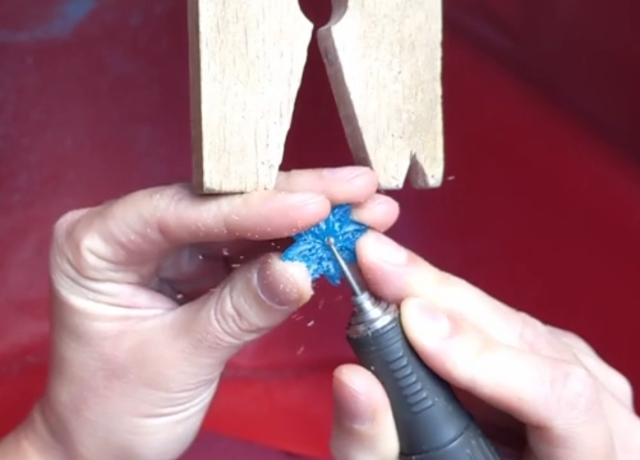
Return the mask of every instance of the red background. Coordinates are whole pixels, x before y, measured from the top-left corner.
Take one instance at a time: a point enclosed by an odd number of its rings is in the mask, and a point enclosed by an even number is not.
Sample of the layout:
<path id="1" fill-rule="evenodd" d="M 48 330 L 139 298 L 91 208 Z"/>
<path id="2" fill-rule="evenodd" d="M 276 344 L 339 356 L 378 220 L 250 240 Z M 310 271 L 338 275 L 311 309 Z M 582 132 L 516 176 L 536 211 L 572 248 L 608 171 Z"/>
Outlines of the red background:
<path id="1" fill-rule="evenodd" d="M 444 73 L 447 180 L 438 191 L 399 191 L 403 217 L 390 234 L 441 267 L 469 279 L 497 297 L 544 320 L 583 335 L 612 363 L 639 385 L 640 369 L 636 363 L 640 266 L 640 172 L 638 165 L 640 43 L 635 37 L 640 4 L 631 0 L 445 0 L 446 18 Z M 138 188 L 190 178 L 190 153 L 186 3 L 182 0 L 101 0 L 0 0 L 0 433 L 10 430 L 27 412 L 45 383 L 47 348 L 47 253 L 52 223 L 67 209 L 94 204 Z M 314 300 L 282 327 L 242 353 L 229 368 L 205 428 L 303 454 L 327 456 L 330 413 L 330 372 L 336 364 L 352 359 L 342 335 L 349 308 L 343 293 L 321 285 Z M 346 164 L 351 161 L 316 47 L 313 42 L 285 155 L 286 168 Z M 328 18 L 328 1 L 307 0 L 302 8 L 319 24 Z"/>

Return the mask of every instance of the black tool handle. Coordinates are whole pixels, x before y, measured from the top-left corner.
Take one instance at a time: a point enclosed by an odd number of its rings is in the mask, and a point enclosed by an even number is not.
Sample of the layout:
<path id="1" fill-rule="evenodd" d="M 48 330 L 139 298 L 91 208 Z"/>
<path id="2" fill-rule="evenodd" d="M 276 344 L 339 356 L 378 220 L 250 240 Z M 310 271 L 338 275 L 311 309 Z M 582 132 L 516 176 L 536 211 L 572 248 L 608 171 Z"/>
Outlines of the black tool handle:
<path id="1" fill-rule="evenodd" d="M 349 343 L 363 366 L 371 371 L 381 382 L 390 400 L 400 443 L 401 459 L 406 460 L 501 460 L 494 448 L 478 427 L 474 419 L 463 407 L 449 385 L 426 366 L 410 345 L 402 329 L 398 315 L 391 322 L 376 330 L 366 333 L 348 337 Z"/>

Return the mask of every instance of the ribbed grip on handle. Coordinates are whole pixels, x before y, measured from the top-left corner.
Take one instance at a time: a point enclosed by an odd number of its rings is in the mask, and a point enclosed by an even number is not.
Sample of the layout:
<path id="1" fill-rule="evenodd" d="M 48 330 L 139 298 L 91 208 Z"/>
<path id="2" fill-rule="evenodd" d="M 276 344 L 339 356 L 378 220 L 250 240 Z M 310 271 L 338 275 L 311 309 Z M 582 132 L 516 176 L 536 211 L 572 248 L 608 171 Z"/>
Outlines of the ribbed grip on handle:
<path id="1" fill-rule="evenodd" d="M 500 459 L 494 448 L 487 439 L 484 434 L 480 431 L 475 423 L 471 423 L 462 435 L 447 446 L 443 448 L 419 455 L 400 456 L 402 460 L 493 460 Z"/>
<path id="2" fill-rule="evenodd" d="M 347 338 L 362 365 L 373 373 L 381 382 L 390 400 L 398 433 L 402 459 L 411 460 L 499 460 L 497 453 L 479 429 L 470 414 L 464 409 L 448 384 L 426 366 L 418 356 L 408 342 L 400 324 L 400 318 L 396 317 L 389 323 L 371 333 Z"/>

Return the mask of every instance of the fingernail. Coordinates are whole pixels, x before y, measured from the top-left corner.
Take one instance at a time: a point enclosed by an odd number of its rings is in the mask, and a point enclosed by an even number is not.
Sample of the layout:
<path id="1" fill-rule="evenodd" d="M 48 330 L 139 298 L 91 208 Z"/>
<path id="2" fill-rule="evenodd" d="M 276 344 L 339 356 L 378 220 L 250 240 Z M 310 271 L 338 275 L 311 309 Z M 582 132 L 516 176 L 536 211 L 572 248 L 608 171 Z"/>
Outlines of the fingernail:
<path id="1" fill-rule="evenodd" d="M 443 340 L 450 336 L 451 328 L 451 323 L 445 313 L 431 305 L 423 299 L 415 298 L 405 300 L 402 307 L 402 315 L 404 316 L 405 324 L 412 329 L 418 336 L 427 340 Z"/>
<path id="2" fill-rule="evenodd" d="M 305 267 L 299 263 L 282 262 L 274 256 L 267 256 L 256 272 L 256 282 L 259 293 L 264 300 L 269 304 L 277 308 L 286 309 L 291 309 L 296 308 L 303 304 L 311 294 L 311 285 L 309 276 Z"/>
<path id="3" fill-rule="evenodd" d="M 368 239 L 367 245 L 371 247 L 368 256 L 386 264 L 398 266 L 405 265 L 408 259 L 408 251 L 404 248 L 389 238 L 382 234 L 374 232 L 371 232 L 363 237 Z"/>
<path id="4" fill-rule="evenodd" d="M 345 180 L 352 179 L 356 177 L 360 176 L 370 171 L 370 169 L 365 167 L 357 166 L 347 166 L 349 167 L 327 168 L 323 170 L 323 175 L 328 178 L 333 179 L 340 179 Z"/>
<path id="5" fill-rule="evenodd" d="M 372 424 L 374 420 L 374 411 L 371 404 L 363 394 L 340 378 L 337 376 L 335 377 L 341 387 L 341 396 L 335 408 L 337 419 L 343 424 L 354 427 L 363 428 Z"/>
<path id="6" fill-rule="evenodd" d="M 352 218 L 355 220 L 363 223 L 375 215 L 379 216 L 383 213 L 394 212 L 391 207 L 398 207 L 398 203 L 392 198 L 385 195 L 377 194 L 361 204 L 353 206 L 352 211 Z"/>

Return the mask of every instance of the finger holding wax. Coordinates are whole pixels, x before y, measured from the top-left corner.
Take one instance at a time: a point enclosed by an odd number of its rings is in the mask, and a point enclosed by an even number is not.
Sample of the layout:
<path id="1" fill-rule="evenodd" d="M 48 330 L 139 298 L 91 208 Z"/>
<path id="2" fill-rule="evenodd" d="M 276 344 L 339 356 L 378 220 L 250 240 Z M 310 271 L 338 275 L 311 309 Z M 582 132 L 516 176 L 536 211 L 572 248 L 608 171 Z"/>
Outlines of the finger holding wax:
<path id="1" fill-rule="evenodd" d="M 96 275 L 113 277 L 112 281 L 143 282 L 139 275 L 148 274 L 169 254 L 186 246 L 205 243 L 245 240 L 268 240 L 288 237 L 318 223 L 329 215 L 332 205 L 340 203 L 354 203 L 359 210 L 359 218 L 366 224 L 382 230 L 391 226 L 397 217 L 396 202 L 376 195 L 377 179 L 374 171 L 363 167 L 341 168 L 280 172 L 276 189 L 239 195 L 221 196 L 198 196 L 185 184 L 156 187 L 132 193 L 115 201 L 94 208 L 70 212 L 57 223 L 54 241 L 54 256 L 67 261 L 77 270 L 94 270 L 93 266 L 86 263 L 84 256 L 89 253 L 95 261 L 119 270 L 101 270 Z M 64 254 L 55 250 L 62 247 L 66 250 Z M 382 202 L 382 209 L 373 203 Z"/>

